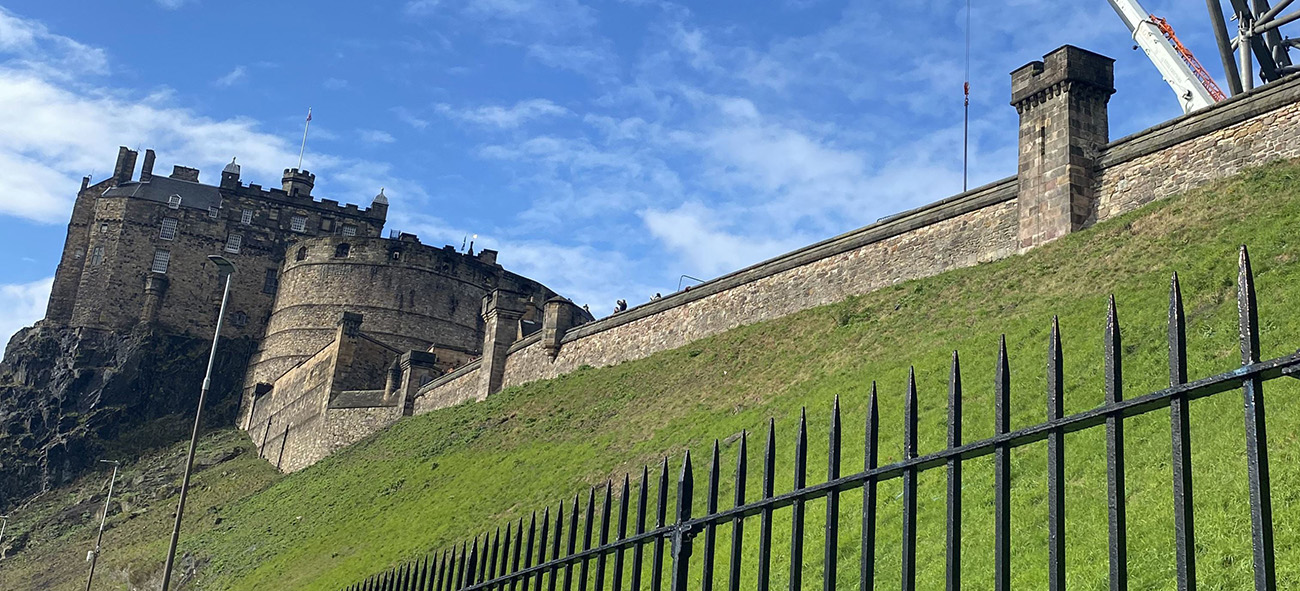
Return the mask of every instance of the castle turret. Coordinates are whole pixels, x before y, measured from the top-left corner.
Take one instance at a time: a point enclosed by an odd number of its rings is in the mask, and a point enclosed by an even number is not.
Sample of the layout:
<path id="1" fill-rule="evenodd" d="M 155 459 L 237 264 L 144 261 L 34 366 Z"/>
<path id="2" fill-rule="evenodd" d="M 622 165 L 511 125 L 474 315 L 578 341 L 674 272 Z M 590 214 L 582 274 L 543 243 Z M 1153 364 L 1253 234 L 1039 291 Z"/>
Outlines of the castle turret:
<path id="1" fill-rule="evenodd" d="M 223 168 L 221 175 L 220 187 L 224 189 L 235 189 L 239 187 L 240 173 L 240 166 L 236 163 L 236 159 L 232 157 L 232 161 Z"/>
<path id="2" fill-rule="evenodd" d="M 309 197 L 314 186 L 314 175 L 308 171 L 295 168 L 289 168 L 284 170 L 282 181 L 283 190 L 291 196 L 298 195 L 298 196 Z"/>
<path id="3" fill-rule="evenodd" d="M 386 218 L 389 202 L 384 193 L 382 186 L 380 191 L 373 199 L 370 209 L 373 214 L 379 217 Z"/>

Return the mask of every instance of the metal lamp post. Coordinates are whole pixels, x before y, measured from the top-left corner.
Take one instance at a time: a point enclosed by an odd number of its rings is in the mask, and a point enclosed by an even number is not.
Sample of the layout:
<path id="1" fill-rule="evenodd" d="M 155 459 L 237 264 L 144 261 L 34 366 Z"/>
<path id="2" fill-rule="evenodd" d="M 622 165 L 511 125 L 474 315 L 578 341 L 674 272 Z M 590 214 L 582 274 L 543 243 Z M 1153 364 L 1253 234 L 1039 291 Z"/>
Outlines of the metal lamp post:
<path id="1" fill-rule="evenodd" d="M 110 481 L 110 485 L 107 496 L 95 546 L 91 552 L 90 559 L 91 563 L 87 580 L 86 591 L 90 591 L 97 562 L 98 556 L 101 550 L 104 529 L 109 508 L 120 463 L 115 460 L 100 460 L 101 463 L 109 463 L 113 464 L 113 471 Z"/>
<path id="2" fill-rule="evenodd" d="M 201 422 L 201 416 L 204 402 L 210 387 L 211 376 L 221 329 L 235 268 L 229 260 L 219 255 L 209 255 L 208 259 L 215 264 L 219 272 L 226 272 L 226 279 L 209 359 L 196 411 L 195 421 L 187 457 L 175 520 L 164 570 L 161 590 L 165 591 L 169 589 L 171 574 L 173 569 L 182 518 L 193 465 Z"/>

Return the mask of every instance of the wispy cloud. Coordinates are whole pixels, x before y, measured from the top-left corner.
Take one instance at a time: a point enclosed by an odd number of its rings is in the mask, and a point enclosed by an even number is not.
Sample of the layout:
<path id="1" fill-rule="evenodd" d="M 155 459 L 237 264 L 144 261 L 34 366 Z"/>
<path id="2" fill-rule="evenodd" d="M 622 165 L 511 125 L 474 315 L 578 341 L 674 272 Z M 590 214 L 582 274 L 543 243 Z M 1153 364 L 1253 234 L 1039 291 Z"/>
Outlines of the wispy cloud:
<path id="1" fill-rule="evenodd" d="M 84 75 L 98 75 L 107 74 L 109 70 L 107 55 L 102 49 L 91 47 L 64 36 L 51 33 L 42 23 L 18 17 L 0 6 L 0 56 L 5 56 L 4 64 L 11 68 L 41 71 L 43 75 L 65 79 L 69 79 Z"/>
<path id="2" fill-rule="evenodd" d="M 395 138 L 389 133 L 381 130 L 365 129 L 361 129 L 357 131 L 359 137 L 363 142 L 375 144 L 386 144 L 396 142 Z"/>
<path id="3" fill-rule="evenodd" d="M 7 343 L 11 336 L 20 329 L 31 325 L 43 317 L 52 286 L 53 276 L 28 283 L 16 284 L 0 284 L 0 335 L 0 343 Z"/>
<path id="4" fill-rule="evenodd" d="M 213 84 L 222 87 L 229 87 L 246 79 L 247 75 L 247 70 L 245 66 L 239 65 L 226 74 L 216 79 Z"/>
<path id="5" fill-rule="evenodd" d="M 446 104 L 436 104 L 437 111 L 452 118 L 477 124 L 503 128 L 515 128 L 527 122 L 539 119 L 564 115 L 570 113 L 567 109 L 547 99 L 533 99 L 518 102 L 512 106 L 489 105 L 470 108 L 458 109 Z"/>
<path id="6" fill-rule="evenodd" d="M 170 10 L 177 10 L 189 4 L 197 3 L 197 0 L 155 0 L 156 4 L 165 9 Z"/>

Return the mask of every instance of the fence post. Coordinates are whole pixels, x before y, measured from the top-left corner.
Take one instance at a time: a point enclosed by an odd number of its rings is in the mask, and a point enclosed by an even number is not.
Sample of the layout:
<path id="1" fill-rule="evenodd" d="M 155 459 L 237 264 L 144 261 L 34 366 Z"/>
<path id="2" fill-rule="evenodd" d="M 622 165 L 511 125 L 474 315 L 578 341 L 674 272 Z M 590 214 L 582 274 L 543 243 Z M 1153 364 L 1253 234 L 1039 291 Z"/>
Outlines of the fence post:
<path id="1" fill-rule="evenodd" d="M 670 587 L 671 591 L 684 591 L 688 588 L 689 566 L 689 560 L 692 553 L 692 532 L 686 527 L 686 523 L 691 519 L 691 509 L 693 493 L 693 479 L 691 459 L 689 450 L 687 450 L 678 484 L 678 491 L 676 515 L 672 541 L 672 570 Z"/>

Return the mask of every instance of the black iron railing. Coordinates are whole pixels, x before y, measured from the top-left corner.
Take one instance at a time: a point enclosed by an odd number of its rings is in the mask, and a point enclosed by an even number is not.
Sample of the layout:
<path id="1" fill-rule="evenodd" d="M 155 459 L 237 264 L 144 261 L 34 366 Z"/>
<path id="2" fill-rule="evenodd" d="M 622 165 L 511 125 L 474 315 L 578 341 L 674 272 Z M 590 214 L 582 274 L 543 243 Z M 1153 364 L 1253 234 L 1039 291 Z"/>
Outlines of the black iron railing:
<path id="1" fill-rule="evenodd" d="M 1165 408 L 1170 409 L 1177 589 L 1194 590 L 1196 578 L 1188 414 L 1189 401 L 1237 389 L 1243 393 L 1255 589 L 1275 591 L 1275 559 L 1262 381 L 1300 373 L 1300 353 L 1259 361 L 1259 326 L 1253 277 L 1247 251 L 1243 246 L 1239 255 L 1238 300 L 1241 365 L 1231 371 L 1187 382 L 1185 324 L 1178 277 L 1172 279 L 1168 310 L 1169 388 L 1128 399 L 1121 390 L 1121 331 L 1112 297 L 1105 330 L 1105 405 L 1064 417 L 1060 329 L 1053 319 L 1047 366 L 1047 422 L 1023 429 L 1010 431 L 1010 374 L 1004 337 L 1000 347 L 995 379 L 995 436 L 974 442 L 962 443 L 962 385 L 959 358 L 953 353 L 949 383 L 947 449 L 920 457 L 917 451 L 917 394 L 914 374 L 909 376 L 904 417 L 903 460 L 878 466 L 878 407 L 873 383 L 865 428 L 865 459 L 862 472 L 841 476 L 841 424 L 838 398 L 831 414 L 826 481 L 807 486 L 807 420 L 801 416 L 795 446 L 793 492 L 775 495 L 775 426 L 769 422 L 763 461 L 760 500 L 747 502 L 747 436 L 740 436 L 733 507 L 719 509 L 719 444 L 713 444 L 703 516 L 692 516 L 695 488 L 691 454 L 687 451 L 677 483 L 675 513 L 668 522 L 669 465 L 665 457 L 659 473 L 653 526 L 647 525 L 650 473 L 643 468 L 634 523 L 629 524 L 630 478 L 623 478 L 613 541 L 610 537 L 613 486 L 604 486 L 600 517 L 596 518 L 596 489 L 591 489 L 582 512 L 576 495 L 566 521 L 562 503 L 552 517 L 549 507 L 531 518 L 525 538 L 523 521 L 444 552 L 374 576 L 344 591 L 540 591 L 605 590 L 662 590 L 665 564 L 671 591 L 686 591 L 695 579 L 701 591 L 713 591 L 718 526 L 730 526 L 727 591 L 740 591 L 742 569 L 752 569 L 758 591 L 770 591 L 774 511 L 791 509 L 789 589 L 801 589 L 804 566 L 805 509 L 808 502 L 825 498 L 823 586 L 828 591 L 837 585 L 840 495 L 860 490 L 863 497 L 859 588 L 872 589 L 875 580 L 877 485 L 892 478 L 902 479 L 901 587 L 909 591 L 916 587 L 917 508 L 918 474 L 944 466 L 947 472 L 946 589 L 960 589 L 962 462 L 992 454 L 994 458 L 994 589 L 1011 590 L 1011 449 L 1047 440 L 1049 590 L 1065 590 L 1065 516 L 1064 435 L 1104 425 L 1106 434 L 1109 520 L 1109 578 L 1111 591 L 1128 588 L 1123 419 Z M 758 517 L 758 557 L 752 565 L 741 560 L 747 518 Z M 702 533 L 700 571 L 693 576 L 688 567 Z M 644 553 L 651 552 L 648 581 L 643 579 Z M 625 581 L 626 557 L 631 553 L 630 574 Z M 579 513 L 587 515 L 579 533 Z M 599 540 L 592 540 L 599 520 Z"/>

